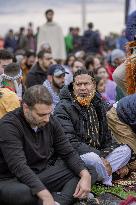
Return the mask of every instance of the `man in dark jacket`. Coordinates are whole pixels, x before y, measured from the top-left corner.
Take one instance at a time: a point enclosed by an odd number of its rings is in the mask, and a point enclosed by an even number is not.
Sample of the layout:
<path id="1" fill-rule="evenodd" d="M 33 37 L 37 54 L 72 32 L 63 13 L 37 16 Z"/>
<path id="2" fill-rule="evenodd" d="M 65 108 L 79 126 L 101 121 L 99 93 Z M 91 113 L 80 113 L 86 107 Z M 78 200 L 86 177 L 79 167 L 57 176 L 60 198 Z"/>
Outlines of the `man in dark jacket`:
<path id="1" fill-rule="evenodd" d="M 123 98 L 116 104 L 114 106 L 107 114 L 108 122 L 109 126 L 113 133 L 116 139 L 119 143 L 128 144 L 129 147 L 133 150 L 131 160 L 128 166 L 130 170 L 136 169 L 136 108 L 136 94 L 132 94 L 134 95 L 130 95 Z"/>
<path id="2" fill-rule="evenodd" d="M 52 54 L 50 53 L 45 52 L 47 51 L 42 50 L 41 52 L 40 50 L 37 56 L 38 57 L 38 61 L 31 69 L 28 74 L 26 79 L 26 83 L 25 83 L 27 88 L 32 86 L 35 85 L 40 84 L 41 86 L 46 79 L 47 77 L 47 71 L 48 67 L 52 64 L 53 59 L 52 58 Z"/>
<path id="3" fill-rule="evenodd" d="M 115 172 L 120 168 L 124 166 L 130 158 L 131 152 L 130 148 L 125 145 L 119 147 L 117 143 L 113 144 L 110 132 L 109 133 L 108 126 L 106 116 L 106 110 L 103 102 L 102 101 L 100 96 L 96 93 L 96 89 L 94 80 L 88 71 L 84 70 L 80 70 L 75 73 L 73 80 L 73 84 L 63 88 L 60 95 L 60 101 L 57 105 L 54 113 L 57 117 L 63 128 L 66 136 L 70 141 L 73 146 L 78 152 L 86 164 L 90 164 L 94 163 L 97 171 L 100 176 L 104 179 L 103 182 L 104 184 L 111 185 L 111 180 L 112 182 L 111 175 L 109 178 L 104 171 L 105 171 L 102 166 L 106 166 L 106 170 L 110 176 L 112 172 Z M 101 156 L 106 156 L 106 163 L 110 163 L 108 165 L 108 171 L 107 169 L 107 165 L 105 165 L 105 160 L 102 165 L 102 161 L 97 155 L 91 152 L 98 152 L 98 149 L 101 153 Z M 112 171 L 109 169 L 112 168 Z"/>
<path id="4" fill-rule="evenodd" d="M 13 56 L 10 52 L 5 49 L 0 49 L 0 75 L 4 73 L 4 67 L 13 62 Z"/>
<path id="5" fill-rule="evenodd" d="M 93 23 L 88 23 L 88 30 L 84 32 L 84 34 L 82 39 L 82 43 L 83 49 L 86 53 L 92 53 L 96 54 L 100 52 L 101 41 L 99 32 L 95 31 L 93 31 Z"/>
<path id="6" fill-rule="evenodd" d="M 48 90 L 43 86 L 37 85 L 28 89 L 25 94 L 23 100 L 22 107 L 15 110 L 6 115 L 0 122 L 0 200 L 0 204 L 5 205 L 38 205 L 38 199 L 40 199 L 43 205 L 55 205 L 55 201 L 63 205 L 67 205 L 71 204 L 73 200 L 73 196 L 76 198 L 82 198 L 87 196 L 90 190 L 91 184 L 95 182 L 97 175 L 95 170 L 90 166 L 87 170 L 83 162 L 65 137 L 59 122 L 51 115 L 52 109 L 52 100 Z M 56 160 L 58 155 L 62 160 Z M 89 172 L 92 173 L 92 178 L 89 173 Z"/>

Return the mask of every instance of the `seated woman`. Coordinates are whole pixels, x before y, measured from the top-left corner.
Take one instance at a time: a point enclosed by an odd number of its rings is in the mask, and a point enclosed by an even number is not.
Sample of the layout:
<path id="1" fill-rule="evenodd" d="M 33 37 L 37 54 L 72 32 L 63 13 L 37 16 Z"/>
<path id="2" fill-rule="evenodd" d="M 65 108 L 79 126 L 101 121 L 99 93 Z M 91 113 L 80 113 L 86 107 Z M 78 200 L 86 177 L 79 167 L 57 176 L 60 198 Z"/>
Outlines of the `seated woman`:
<path id="1" fill-rule="evenodd" d="M 96 75 L 97 77 L 101 77 L 104 80 L 105 84 L 105 91 L 101 93 L 102 95 L 106 100 L 106 101 L 110 103 L 110 105 L 113 105 L 115 102 L 123 97 L 124 97 L 124 95 L 120 88 L 118 87 L 117 86 L 115 82 L 109 79 L 109 77 L 105 67 L 100 67 L 96 69 Z"/>
<path id="2" fill-rule="evenodd" d="M 105 80 L 104 82 L 103 78 L 99 77 L 95 77 L 96 85 L 96 89 L 97 93 L 99 93 L 102 100 L 105 106 L 106 110 L 109 110 L 111 107 L 110 103 L 106 101 L 108 100 L 105 98 L 106 97 L 101 94 L 105 92 Z"/>

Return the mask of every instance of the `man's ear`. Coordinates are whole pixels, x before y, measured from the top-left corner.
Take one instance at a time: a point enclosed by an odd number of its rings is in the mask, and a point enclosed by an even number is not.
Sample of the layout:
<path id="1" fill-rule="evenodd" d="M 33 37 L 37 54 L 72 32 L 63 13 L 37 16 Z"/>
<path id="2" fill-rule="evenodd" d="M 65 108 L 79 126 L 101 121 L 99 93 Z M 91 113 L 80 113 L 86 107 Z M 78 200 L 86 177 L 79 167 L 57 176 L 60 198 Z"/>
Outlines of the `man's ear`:
<path id="1" fill-rule="evenodd" d="M 24 112 L 28 112 L 30 110 L 28 105 L 26 103 L 22 103 L 23 110 Z"/>
<path id="2" fill-rule="evenodd" d="M 41 66 L 43 63 L 42 59 L 40 58 L 39 57 L 38 61 Z"/>
<path id="3" fill-rule="evenodd" d="M 96 89 L 96 82 L 94 85 L 95 91 Z"/>
<path id="4" fill-rule="evenodd" d="M 96 89 L 96 82 L 94 81 L 93 82 L 95 91 Z"/>
<path id="5" fill-rule="evenodd" d="M 48 75 L 47 78 L 51 83 L 52 81 L 52 77 L 53 79 L 52 75 Z"/>

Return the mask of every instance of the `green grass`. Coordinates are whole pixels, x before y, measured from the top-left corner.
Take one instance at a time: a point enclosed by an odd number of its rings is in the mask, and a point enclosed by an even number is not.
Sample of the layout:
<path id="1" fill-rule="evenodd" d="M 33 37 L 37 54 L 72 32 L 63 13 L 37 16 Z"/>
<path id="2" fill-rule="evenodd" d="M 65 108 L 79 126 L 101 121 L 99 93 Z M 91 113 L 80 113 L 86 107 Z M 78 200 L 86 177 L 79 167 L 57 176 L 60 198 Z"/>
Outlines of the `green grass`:
<path id="1" fill-rule="evenodd" d="M 124 199 L 128 197 L 130 195 L 135 196 L 136 198 L 136 192 L 130 191 L 124 191 L 122 186 L 118 185 L 111 187 L 106 187 L 102 185 L 93 185 L 92 189 L 91 191 L 93 192 L 98 196 L 106 192 L 109 192 L 117 195 Z"/>

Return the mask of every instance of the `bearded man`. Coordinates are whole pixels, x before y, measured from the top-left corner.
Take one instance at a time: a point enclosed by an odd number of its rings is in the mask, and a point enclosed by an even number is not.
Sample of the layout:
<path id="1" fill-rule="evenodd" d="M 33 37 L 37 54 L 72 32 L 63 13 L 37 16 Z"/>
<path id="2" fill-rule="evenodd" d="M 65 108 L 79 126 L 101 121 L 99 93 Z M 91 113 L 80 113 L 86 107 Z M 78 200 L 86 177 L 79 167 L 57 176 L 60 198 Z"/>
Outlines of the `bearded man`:
<path id="1" fill-rule="evenodd" d="M 96 91 L 96 87 L 94 79 L 91 74 L 87 70 L 83 70 L 79 70 L 74 74 L 73 81 L 70 85 L 63 88 L 60 93 L 60 101 L 57 105 L 55 109 L 54 113 L 57 117 L 63 128 L 66 136 L 69 140 L 73 146 L 78 152 L 86 164 L 94 165 L 98 173 L 104 184 L 108 185 L 112 185 L 112 178 L 111 174 L 116 171 L 118 175 L 122 177 L 128 173 L 128 170 L 125 166 L 131 158 L 131 149 L 126 145 L 119 145 L 116 142 L 113 144 L 111 135 L 108 126 L 106 116 L 106 110 L 103 102 L 101 98 Z M 104 159 L 100 158 L 97 154 L 99 154 L 98 151 L 100 151 L 100 156 L 106 158 Z"/>
<path id="2" fill-rule="evenodd" d="M 51 65 L 48 70 L 47 73 L 47 80 L 45 80 L 43 84 L 48 90 L 52 97 L 53 101 L 53 108 L 55 108 L 55 107 L 59 101 L 60 100 L 59 98 L 59 94 L 61 89 L 64 85 L 65 81 L 65 74 L 68 74 L 68 72 L 66 72 L 63 66 L 58 64 L 54 64 L 56 65 Z"/>
<path id="3" fill-rule="evenodd" d="M 52 99 L 47 89 L 44 86 L 36 85 L 26 90 L 23 99 L 22 106 L 4 116 L 0 122 L 0 177 L 0 204 L 5 205 L 54 205 L 58 204 L 65 205 L 71 205 L 76 199 L 79 200 L 88 196 L 90 191 L 91 183 L 95 183 L 97 176 L 96 171 L 90 166 L 86 167 L 67 139 L 65 137 L 62 129 L 58 121 L 51 115 L 52 111 Z M 62 160 L 57 159 L 58 155 Z"/>

